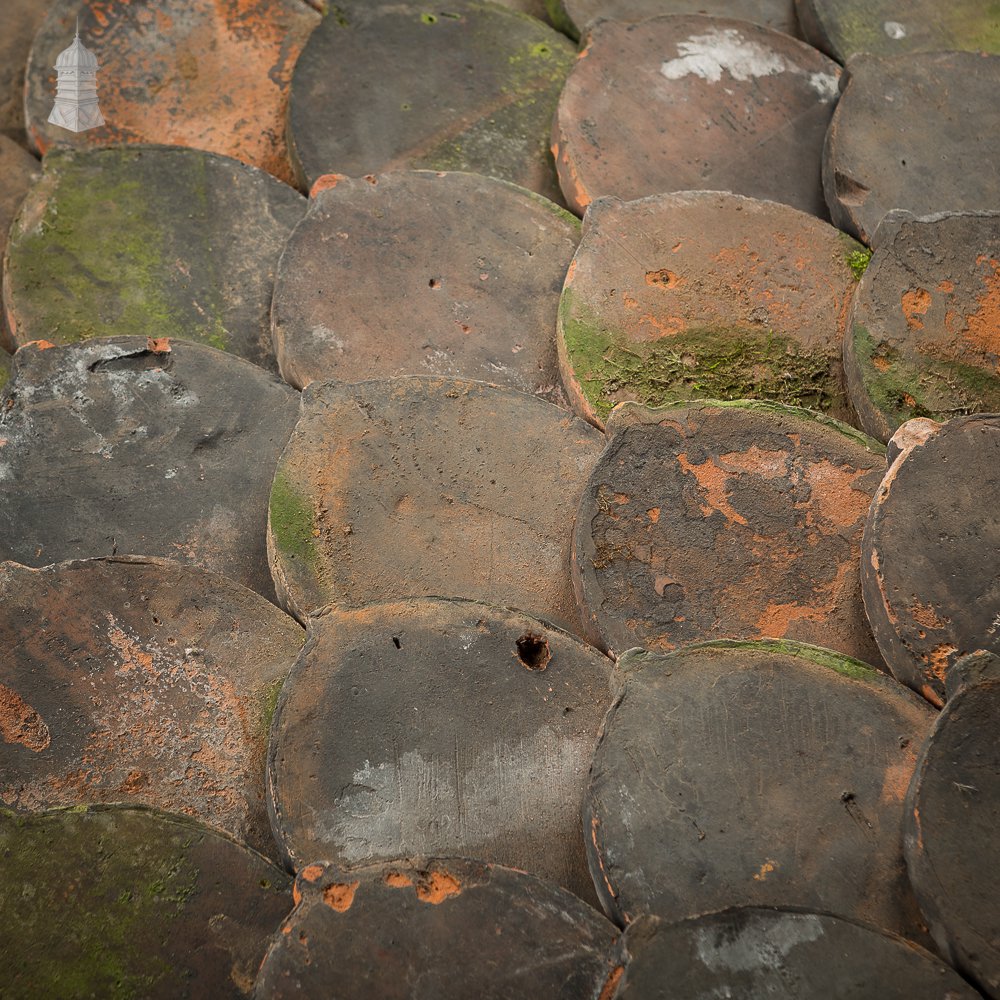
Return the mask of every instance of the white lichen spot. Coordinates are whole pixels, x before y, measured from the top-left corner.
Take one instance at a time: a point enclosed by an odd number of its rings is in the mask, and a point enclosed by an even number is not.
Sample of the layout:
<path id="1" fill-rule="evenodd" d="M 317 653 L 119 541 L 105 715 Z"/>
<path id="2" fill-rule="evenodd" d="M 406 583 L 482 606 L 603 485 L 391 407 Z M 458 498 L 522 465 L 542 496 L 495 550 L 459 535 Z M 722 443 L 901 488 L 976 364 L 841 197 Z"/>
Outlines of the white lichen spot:
<path id="1" fill-rule="evenodd" d="M 322 343 L 331 345 L 337 352 L 342 354 L 345 352 L 346 344 L 334 331 L 322 324 L 318 324 L 313 326 L 310 332 L 311 336 L 316 340 Z"/>
<path id="2" fill-rule="evenodd" d="M 708 969 L 714 972 L 731 973 L 756 970 L 763 968 L 780 969 L 784 960 L 795 947 L 819 939 L 824 933 L 820 917 L 810 914 L 789 914 L 777 917 L 767 927 L 749 925 L 734 935 L 730 934 L 720 935 L 715 928 L 704 928 L 697 931 L 696 945 L 699 958 Z"/>
<path id="3" fill-rule="evenodd" d="M 825 102 L 833 100 L 837 98 L 839 89 L 839 82 L 837 77 L 831 74 L 816 72 L 809 75 L 809 83 L 815 92 L 819 95 L 821 100 Z"/>
<path id="4" fill-rule="evenodd" d="M 883 29 L 885 33 L 890 39 L 897 40 L 905 38 L 907 33 L 904 25 L 899 22 L 893 21 L 886 21 L 883 25 Z"/>
<path id="5" fill-rule="evenodd" d="M 165 471 L 164 478 L 169 479 L 175 478 L 177 474 L 177 468 L 170 468 Z"/>
<path id="6" fill-rule="evenodd" d="M 756 42 L 747 40 L 737 28 L 711 29 L 705 34 L 691 36 L 677 46 L 680 57 L 663 62 L 660 73 L 669 80 L 678 80 L 690 74 L 717 84 L 725 71 L 735 80 L 742 82 L 755 78 L 779 74 L 793 68 L 783 56 Z"/>
<path id="7" fill-rule="evenodd" d="M 677 45 L 679 57 L 661 63 L 660 73 L 668 80 L 677 80 L 693 75 L 712 83 L 720 83 L 725 72 L 732 79 L 739 82 L 786 73 L 807 77 L 809 86 L 817 93 L 823 102 L 834 100 L 838 93 L 838 79 L 836 75 L 819 72 L 810 72 L 758 42 L 746 39 L 737 28 L 711 29 L 705 34 L 692 36 Z M 729 88 L 723 88 L 728 96 L 733 93 Z"/>

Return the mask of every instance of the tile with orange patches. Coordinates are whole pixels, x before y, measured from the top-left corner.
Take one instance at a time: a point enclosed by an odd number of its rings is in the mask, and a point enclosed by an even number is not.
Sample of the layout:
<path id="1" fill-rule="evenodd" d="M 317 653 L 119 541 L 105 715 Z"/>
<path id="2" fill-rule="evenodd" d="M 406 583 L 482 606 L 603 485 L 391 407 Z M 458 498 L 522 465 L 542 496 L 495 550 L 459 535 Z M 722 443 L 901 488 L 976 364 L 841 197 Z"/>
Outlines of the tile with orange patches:
<path id="1" fill-rule="evenodd" d="M 982 512 L 993 509 L 995 498 L 1000 497 L 1000 422 L 991 416 L 956 417 L 939 425 L 922 418 L 902 425 L 890 444 L 890 454 L 896 455 L 868 516 L 861 562 L 863 599 L 882 655 L 895 677 L 938 705 L 946 699 L 945 675 L 960 655 L 979 649 L 1000 653 L 1000 599 L 995 593 L 993 569 L 983 555 L 1000 543 L 1000 526 Z"/>
<path id="2" fill-rule="evenodd" d="M 924 323 L 920 317 L 926 314 L 931 305 L 931 295 L 926 289 L 918 288 L 916 289 L 909 289 L 901 296 L 901 307 L 908 326 L 913 329 L 923 329 Z"/>
<path id="3" fill-rule="evenodd" d="M 901 872 L 903 797 L 896 794 L 914 770 L 914 755 L 934 723 L 936 711 L 886 674 L 830 650 L 789 640 L 736 641 L 728 638 L 686 645 L 665 655 L 638 648 L 623 653 L 618 659 L 619 699 L 607 715 L 591 769 L 583 816 L 601 835 L 587 838 L 588 857 L 605 909 L 616 920 L 654 914 L 667 923 L 729 907 L 821 907 L 926 942 L 915 900 Z M 601 871 L 617 891 L 614 897 L 604 894 Z M 866 879 L 843 878 L 844 870 L 865 870 Z M 676 845 L 665 861 L 663 844 Z"/>
<path id="4" fill-rule="evenodd" d="M 418 859 L 362 867 L 346 872 L 326 863 L 321 881 L 303 887 L 303 900 L 288 919 L 289 933 L 274 939 L 257 975 L 256 990 L 274 997 L 327 995 L 332 981 L 343 996 L 432 996 L 440 999 L 494 996 L 568 1000 L 599 995 L 619 931 L 593 907 L 547 881 L 518 870 L 473 860 L 447 859 Z"/>
<path id="5" fill-rule="evenodd" d="M 600 640 L 616 655 L 632 647 L 667 649 L 711 638 L 783 637 L 819 644 L 876 664 L 880 661 L 861 603 L 858 572 L 864 519 L 886 466 L 879 447 L 864 436 L 789 408 L 745 403 L 723 405 L 705 402 L 671 406 L 668 421 L 657 410 L 626 403 L 614 411 L 607 429 L 612 438 L 586 487 L 577 521 L 573 577 L 586 615 L 598 625 Z M 625 519 L 609 500 L 618 491 L 630 497 L 633 516 Z"/>
<path id="6" fill-rule="evenodd" d="M 74 145 L 155 142 L 194 147 L 226 155 L 260 168 L 289 183 L 293 177 L 285 140 L 285 118 L 293 68 L 312 30 L 322 22 L 319 15 L 305 4 L 284 0 L 93 0 L 82 4 L 57 0 L 32 46 L 27 69 L 26 98 L 29 137 L 40 152 L 68 143 L 66 132 L 47 122 L 53 88 L 55 56 L 72 41 L 75 17 L 79 15 L 81 39 L 99 60 L 98 94 L 106 125 L 74 135 Z"/>
<path id="7" fill-rule="evenodd" d="M 324 887 L 322 895 L 324 903 L 336 912 L 343 913 L 349 910 L 353 904 L 360 881 L 340 883 L 333 883 Z"/>
<path id="8" fill-rule="evenodd" d="M 303 636 L 301 627 L 261 597 L 220 576 L 151 557 L 118 557 L 57 564 L 36 570 L 7 563 L 0 566 L 0 642 L 7 651 L 0 672 L 0 805 L 27 811 L 85 803 L 122 802 L 193 816 L 270 855 L 275 851 L 264 801 L 264 767 L 271 701 L 297 655 Z"/>
<path id="9" fill-rule="evenodd" d="M 887 440 L 901 424 L 917 415 L 941 420 L 976 412 L 996 412 L 1000 407 L 1000 212 L 944 214 L 925 219 L 907 219 L 873 255 L 852 307 L 851 332 L 845 344 L 845 374 L 861 427 L 881 440 Z"/>
<path id="10" fill-rule="evenodd" d="M 772 398 L 847 419 L 851 417 L 842 370 L 843 334 L 856 281 L 846 259 L 853 247 L 831 225 L 791 208 L 723 192 L 700 191 L 653 195 L 630 203 L 603 197 L 587 211 L 572 281 L 564 285 L 556 326 L 561 375 L 572 406 L 581 416 L 602 427 L 614 405 L 623 402 L 663 405 L 693 398 Z M 800 244 L 801 270 L 790 264 L 788 246 Z M 774 238 L 777 223 L 788 235 L 783 242 Z"/>

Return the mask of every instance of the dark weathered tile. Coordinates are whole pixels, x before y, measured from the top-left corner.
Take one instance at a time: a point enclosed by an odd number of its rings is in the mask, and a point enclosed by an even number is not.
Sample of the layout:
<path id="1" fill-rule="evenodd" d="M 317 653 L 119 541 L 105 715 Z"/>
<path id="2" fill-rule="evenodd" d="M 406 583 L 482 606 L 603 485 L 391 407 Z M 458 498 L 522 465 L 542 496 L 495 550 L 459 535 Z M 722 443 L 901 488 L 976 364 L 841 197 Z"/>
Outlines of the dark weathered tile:
<path id="1" fill-rule="evenodd" d="M 886 1000 L 940 1000 L 944 995 L 959 1000 L 974 1000 L 979 996 L 960 976 L 931 953 L 893 934 L 831 914 L 773 907 L 736 908 L 672 924 L 655 917 L 643 918 L 628 927 L 622 941 L 627 957 L 616 1000 L 646 1000 L 663 995 L 660 988 L 669 982 L 670 996 L 682 1000 L 719 996 L 749 997 L 782 996 L 799 1000 L 824 997 L 828 1000 L 846 1000 L 851 997 L 877 996 Z"/>
<path id="2" fill-rule="evenodd" d="M 663 650 L 706 639 L 789 638 L 823 645 L 878 666 L 881 662 L 862 607 L 858 569 L 865 516 L 886 466 L 879 445 L 850 428 L 807 411 L 772 404 L 699 402 L 651 410 L 627 404 L 613 412 L 608 429 L 611 439 L 583 492 L 575 532 L 574 579 L 588 626 L 598 641 L 618 655 L 634 645 Z"/>
<path id="3" fill-rule="evenodd" d="M 823 186 L 833 223 L 870 245 L 880 221 L 894 208 L 920 216 L 947 211 L 993 211 L 1000 202 L 1000 175 L 995 167 L 1000 155 L 1000 105 L 995 98 L 1000 86 L 1000 56 L 963 52 L 911 53 L 884 58 L 862 55 L 852 60 L 841 82 L 843 93 L 832 119 L 823 154 Z"/>
<path id="4" fill-rule="evenodd" d="M 290 239 L 279 264 L 272 310 L 274 343 L 283 377 L 297 387 L 324 378 L 345 382 L 415 374 L 473 378 L 506 385 L 564 405 L 554 335 L 560 286 L 579 238 L 579 222 L 566 211 L 528 191 L 494 179 L 470 174 L 422 172 L 390 173 L 359 180 L 327 175 L 315 184 L 309 212 Z"/>
<path id="5" fill-rule="evenodd" d="M 465 856 L 515 867 L 551 880 L 597 904 L 584 856 L 580 816 L 588 771 L 600 724 L 610 703 L 610 660 L 571 636 L 520 613 L 467 601 L 423 599 L 342 611 L 331 610 L 309 620 L 309 641 L 287 684 L 277 710 L 269 760 L 269 785 L 276 836 L 294 869 L 321 856 L 347 868 L 416 854 Z"/>
<path id="6" fill-rule="evenodd" d="M 309 187 L 320 175 L 332 172 L 356 176 L 404 168 L 471 171 L 512 181 L 546 196 L 560 198 L 547 143 L 551 119 L 575 49 L 564 36 L 534 18 L 478 0 L 453 0 L 447 8 L 431 8 L 412 3 L 344 1 L 324 19 L 309 41 L 295 67 L 289 111 L 289 145 L 299 180 Z"/>
<path id="7" fill-rule="evenodd" d="M 234 353 L 264 367 L 277 368 L 271 343 L 269 312 L 275 271 L 285 241 L 306 210 L 307 202 L 293 189 L 262 172 L 226 157 L 178 147 L 122 146 L 97 150 L 57 151 L 45 156 L 43 178 L 30 189 L 13 227 L 4 276 L 6 316 L 12 347 L 42 338 L 59 344 L 117 335 L 180 337 Z"/>
<path id="8" fill-rule="evenodd" d="M 805 39 L 842 63 L 861 52 L 883 55 L 920 51 L 964 50 L 1000 52 L 1000 13 L 994 5 L 976 0 L 950 0 L 946 4 L 935 0 L 795 0 L 800 25 Z"/>
<path id="9" fill-rule="evenodd" d="M 255 852 L 192 821 L 151 810 L 119 806 L 100 806 L 21 816 L 0 809 L 0 922 L 4 936 L 4 996 L 14 1000 L 34 1000 L 39 997 L 141 997 L 160 1000 L 194 997 L 235 998 L 249 996 L 270 936 L 292 906 L 289 878 Z"/>
<path id="10" fill-rule="evenodd" d="M 721 642 L 690 646 L 667 657 L 634 649 L 619 660 L 620 694 L 607 718 L 593 765 L 584 818 L 591 869 L 605 908 L 619 922 L 648 912 L 672 921 L 732 906 L 781 905 L 825 910 L 919 940 L 926 936 L 904 869 L 902 835 L 904 799 L 920 746 L 936 713 L 927 703 L 883 674 L 829 650 L 785 642 Z"/>
<path id="11" fill-rule="evenodd" d="M 1000 488 L 1000 416 L 966 416 L 940 424 L 919 417 L 902 425 L 889 443 L 889 468 L 872 504 L 866 525 L 862 550 L 861 579 L 865 605 L 879 649 L 894 676 L 940 707 L 944 700 L 946 671 L 961 656 L 984 648 L 1000 653 L 1000 594 L 993 555 L 1000 547 L 1000 524 L 995 515 Z"/>
<path id="12" fill-rule="evenodd" d="M 949 699 L 923 747 L 909 790 L 904 842 L 909 875 L 920 905 L 942 954 L 990 997 L 1000 997 L 1000 948 L 994 931 L 1000 919 L 1000 869 L 994 864 L 997 820 L 1000 811 L 1000 744 L 995 735 L 1000 711 L 1000 659 L 985 650 L 956 663 L 947 676 Z"/>
<path id="13" fill-rule="evenodd" d="M 345 871 L 327 863 L 309 864 L 298 876 L 295 888 L 297 906 L 273 940 L 260 972 L 255 993 L 256 998 L 327 998 L 333 983 L 338 996 L 406 1000 L 413 998 L 523 998 L 527 1000 L 571 1000 L 598 996 L 611 970 L 616 929 L 598 913 L 562 889 L 522 872 L 463 859 L 407 859 L 381 866 Z"/>
<path id="14" fill-rule="evenodd" d="M 267 499 L 274 468 L 297 418 L 297 393 L 273 376 L 243 360 L 193 343 L 132 337 L 96 340 L 60 348 L 42 342 L 21 348 L 15 358 L 15 374 L 6 387 L 0 422 L 0 557 L 36 567 L 68 559 L 131 554 L 162 556 L 218 572 L 270 598 L 274 593 L 266 557 Z"/>

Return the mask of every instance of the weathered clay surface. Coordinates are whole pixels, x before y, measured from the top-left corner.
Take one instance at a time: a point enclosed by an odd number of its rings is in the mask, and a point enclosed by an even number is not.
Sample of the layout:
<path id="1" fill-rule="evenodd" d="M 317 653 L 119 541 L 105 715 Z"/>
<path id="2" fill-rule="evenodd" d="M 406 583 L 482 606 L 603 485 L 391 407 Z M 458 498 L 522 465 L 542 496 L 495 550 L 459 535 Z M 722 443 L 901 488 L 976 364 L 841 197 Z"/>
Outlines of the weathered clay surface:
<path id="1" fill-rule="evenodd" d="M 24 118 L 24 73 L 34 35 L 43 22 L 49 5 L 48 0 L 3 0 L 3 32 L 0 36 L 0 134 L 25 147 L 27 141 Z"/>
<path id="2" fill-rule="evenodd" d="M 32 184 L 38 180 L 41 174 L 41 164 L 15 141 L 0 133 L 0 210 L 0 259 L 5 255 L 11 224 L 25 196 Z M 2 328 L 5 319 L 0 318 L 0 347 L 10 346 L 11 338 Z"/>
<path id="3" fill-rule="evenodd" d="M 301 417 L 278 466 L 271 495 L 268 548 L 279 598 L 301 619 L 313 609 L 329 604 L 354 607 L 401 597 L 458 596 L 523 610 L 577 634 L 581 628 L 569 573 L 573 513 L 605 439 L 598 431 L 561 409 L 529 395 L 477 382 L 412 377 L 342 386 L 314 382 L 303 392 Z"/>
<path id="4" fill-rule="evenodd" d="M 770 996 L 799 1000 L 859 1000 L 876 996 L 890 1000 L 975 1000 L 979 995 L 950 968 L 927 951 L 893 934 L 830 914 L 766 907 L 737 908 L 672 924 L 655 917 L 642 918 L 627 928 L 622 940 L 628 956 L 615 1000 L 658 1000 L 669 996 L 678 1000 L 700 1000 L 707 997 L 729 997 L 741 1000 Z"/>
<path id="5" fill-rule="evenodd" d="M 980 648 L 1000 653 L 1000 589 L 992 556 L 1000 545 L 1000 522 L 993 516 L 1000 493 L 1000 417 L 967 416 L 938 425 L 928 420 L 912 420 L 901 426 L 889 446 L 897 454 L 875 496 L 865 528 L 861 565 L 861 580 L 865 606 L 878 647 L 894 676 L 939 706 L 944 702 L 946 670 L 959 658 Z"/>
<path id="6" fill-rule="evenodd" d="M 215 574 L 165 561 L 133 558 L 83 561 L 34 570 L 11 563 L 0 564 L 0 646 L 7 651 L 0 665 L 0 804 L 23 810 L 92 802 L 135 802 L 191 816 L 248 843 L 266 855 L 275 853 L 264 799 L 264 765 L 271 720 L 279 689 L 305 638 L 299 625 L 258 595 Z"/>
<path id="7" fill-rule="evenodd" d="M 39 997 L 139 997 L 166 1000 L 188 997 L 236 998 L 249 995 L 270 934 L 293 905 L 288 877 L 256 853 L 192 821 L 151 810 L 101 806 L 20 816 L 0 809 L 0 921 L 4 938 L 4 998 L 34 1000 Z"/>
<path id="8" fill-rule="evenodd" d="M 993 211 L 1000 202 L 1000 176 L 994 168 L 1000 156 L 1000 106 L 994 97 L 1000 87 L 1000 56 L 963 52 L 936 52 L 878 58 L 864 55 L 853 60 L 841 84 L 843 94 L 830 125 L 823 156 L 823 187 L 834 224 L 869 244 L 880 222 L 890 210 L 901 209 L 918 216 L 948 211 Z"/>
<path id="9" fill-rule="evenodd" d="M 879 244 L 853 302 L 843 357 L 847 381 L 860 426 L 885 442 L 903 422 L 918 416 L 944 421 L 960 414 L 1000 412 L 1000 213 L 962 213 L 901 220 L 889 239 Z"/>
<path id="10" fill-rule="evenodd" d="M 294 232 L 279 262 L 272 311 L 274 344 L 283 378 L 299 387 L 315 379 L 348 382 L 413 374 L 471 378 L 508 385 L 564 405 L 553 334 L 558 306 L 558 292 L 579 239 L 579 224 L 573 216 L 537 195 L 495 179 L 469 174 L 413 171 L 360 179 L 326 176 L 316 184 L 308 215 Z"/>
<path id="11" fill-rule="evenodd" d="M 594 761 L 584 818 L 591 871 L 607 912 L 620 922 L 648 912 L 673 921 L 731 906 L 798 906 L 831 912 L 921 940 L 922 924 L 905 873 L 902 839 L 903 803 L 920 744 L 933 724 L 934 709 L 893 679 L 829 650 L 783 642 L 746 643 L 722 642 L 691 646 L 667 657 L 634 649 L 618 663 L 620 693 L 606 720 Z"/>
<path id="12" fill-rule="evenodd" d="M 1000 870 L 990 859 L 995 858 L 997 825 L 1000 820 L 1000 745 L 996 738 L 996 726 L 1000 713 L 1000 659 L 986 652 L 958 663 L 948 674 L 949 698 L 923 748 L 909 789 L 904 843 L 909 874 L 920 905 L 942 954 L 992 998 L 1000 997 Z M 980 661 L 970 668 L 969 660 Z"/>
<path id="13" fill-rule="evenodd" d="M 182 342 L 128 337 L 90 341 L 67 348 L 35 343 L 19 349 L 0 415 L 0 558 L 36 567 L 68 559 L 124 554 L 160 556 L 213 570 L 270 598 L 274 593 L 266 557 L 266 510 L 273 469 L 295 423 L 297 396 L 291 388 L 248 362 L 202 346 Z"/>
<path id="14" fill-rule="evenodd" d="M 843 378 L 842 345 L 849 306 L 867 251 L 823 221 L 789 207 L 721 192 L 682 192 L 624 203 L 612 198 L 596 200 L 587 210 L 582 241 L 568 272 L 559 309 L 558 336 L 562 377 L 577 413 L 601 427 L 614 404 L 628 400 L 655 406 L 681 399 L 765 398 L 810 408 L 841 419 L 852 419 Z"/>
<path id="15" fill-rule="evenodd" d="M 821 146 L 838 94 L 839 67 L 821 53 L 790 36 L 745 21 L 689 15 L 651 18 L 634 25 L 613 21 L 598 22 L 587 35 L 584 49 L 565 85 L 553 126 L 553 151 L 563 193 L 570 207 L 580 215 L 593 199 L 608 194 L 628 200 L 669 191 L 714 189 L 783 202 L 816 215 L 826 216 L 820 179 Z"/>
<path id="16" fill-rule="evenodd" d="M 958 50 L 1000 52 L 1000 13 L 994 5 L 976 0 L 951 0 L 947 4 L 934 0 L 795 0 L 801 31 L 806 40 L 842 63 L 861 52 L 879 55 L 893 55 L 906 52 Z"/>
<path id="17" fill-rule="evenodd" d="M 289 146 L 300 183 L 310 186 L 321 175 L 333 171 L 354 177 L 404 168 L 471 171 L 508 180 L 557 200 L 560 192 L 547 148 L 548 130 L 558 97 L 573 60 L 574 47 L 565 37 L 534 18 L 478 0 L 453 0 L 445 10 L 417 4 L 355 1 L 341 3 L 314 32 L 295 68 L 289 111 Z"/>
<path id="18" fill-rule="evenodd" d="M 309 640 L 278 706 L 269 757 L 269 783 L 276 836 L 292 868 L 321 857 L 348 867 L 415 854 L 474 857 L 534 872 L 597 904 L 584 856 L 580 816 L 588 770 L 602 719 L 610 703 L 610 660 L 569 635 L 522 614 L 469 601 L 414 600 L 343 612 L 332 610 L 310 620 Z"/>
<path id="19" fill-rule="evenodd" d="M 562 889 L 524 873 L 473 861 L 443 858 L 411 860 L 347 871 L 326 863 L 311 864 L 301 871 L 295 883 L 296 908 L 272 941 L 258 977 L 255 995 L 259 1000 L 280 1000 L 284 998 L 377 997 L 381 1000 L 446 1000 L 476 997 L 485 1000 L 573 1000 L 598 996 L 611 971 L 616 929 L 597 912 Z"/>
<path id="20" fill-rule="evenodd" d="M 865 515 L 886 466 L 877 444 L 849 428 L 805 411 L 771 404 L 706 402 L 651 410 L 628 404 L 615 411 L 608 425 L 611 438 L 584 491 L 575 528 L 574 577 L 588 626 L 602 646 L 619 653 L 635 645 L 663 651 L 708 638 L 787 638 L 820 644 L 873 664 L 881 664 L 862 606 L 858 568 Z"/>
<path id="21" fill-rule="evenodd" d="M 176 336 L 231 352 L 265 367 L 276 368 L 268 320 L 275 272 L 285 241 L 306 210 L 307 202 L 293 189 L 258 170 L 228 158 L 195 150 L 155 146 L 122 146 L 99 150 L 57 151 L 45 157 L 43 178 L 30 189 L 13 229 L 4 274 L 4 295 L 9 349 L 38 338 L 65 344 L 97 337 L 139 334 L 155 338 Z"/>
<path id="22" fill-rule="evenodd" d="M 160 142 L 206 150 L 236 158 L 291 183 L 292 175 L 285 139 L 285 121 L 292 71 L 309 34 L 321 21 L 319 14 L 300 0 L 55 0 L 33 44 L 27 66 L 26 101 L 29 140 L 40 153 L 59 145 L 104 145 L 121 142 Z M 82 41 L 98 59 L 97 89 L 105 126 L 78 134 L 47 123 L 55 93 L 55 58 L 72 40 L 78 16 Z"/>
<path id="23" fill-rule="evenodd" d="M 601 18 L 617 21 L 636 22 L 659 15 L 687 15 L 697 13 L 738 19 L 753 22 L 795 36 L 799 36 L 794 0 L 546 0 L 551 22 L 577 39 L 592 21 Z"/>

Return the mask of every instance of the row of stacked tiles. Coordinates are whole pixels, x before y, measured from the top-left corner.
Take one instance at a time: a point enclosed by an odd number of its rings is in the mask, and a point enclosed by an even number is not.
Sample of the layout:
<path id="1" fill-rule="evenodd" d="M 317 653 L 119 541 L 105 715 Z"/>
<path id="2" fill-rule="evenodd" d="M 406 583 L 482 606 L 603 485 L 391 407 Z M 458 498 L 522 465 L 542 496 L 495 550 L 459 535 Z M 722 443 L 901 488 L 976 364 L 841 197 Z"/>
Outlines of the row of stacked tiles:
<path id="1" fill-rule="evenodd" d="M 342 996 L 439 996 L 443 978 L 460 995 L 512 996 L 655 996 L 667 981 L 679 996 L 703 996 L 706 983 L 751 997 L 779 983 L 796 996 L 976 996 L 916 942 L 929 944 L 917 899 L 944 955 L 995 997 L 996 950 L 981 945 L 997 900 L 981 862 L 993 833 L 982 821 L 995 805 L 998 761 L 990 723 L 1000 706 L 1000 660 L 987 652 L 965 658 L 949 673 L 949 702 L 942 714 L 875 670 L 826 650 L 789 642 L 705 642 L 666 656 L 635 649 L 611 664 L 569 635 L 516 612 L 467 601 L 420 599 L 316 615 L 275 708 L 274 695 L 302 638 L 295 625 L 260 598 L 223 578 L 163 560 L 88 560 L 36 570 L 5 564 L 5 624 L 17 667 L 4 673 L 35 697 L 34 707 L 3 683 L 5 800 L 19 806 L 104 799 L 173 807 L 255 842 L 265 826 L 261 758 L 272 711 L 266 795 L 282 855 L 298 872 L 292 913 L 288 877 L 260 855 L 198 823 L 130 805 L 0 813 L 1 910 L 11 996 L 248 994 L 263 996 L 326 996 L 331 970 L 339 969 Z M 596 896 L 614 924 L 585 904 Z"/>
<path id="2" fill-rule="evenodd" d="M 603 452 L 600 432 L 542 399 L 484 383 L 422 378 L 308 386 L 294 430 L 294 393 L 261 369 L 203 346 L 122 338 L 60 348 L 23 347 L 2 407 L 4 479 L 17 485 L 3 511 L 4 603 L 9 655 L 3 666 L 3 803 L 29 811 L 57 804 L 130 800 L 194 815 L 271 854 L 273 829 L 285 863 L 300 872 L 321 857 L 346 868 L 404 856 L 476 855 L 540 874 L 601 905 L 621 924 L 646 911 L 674 919 L 735 904 L 798 904 L 851 916 L 920 940 L 920 920 L 902 869 L 902 822 L 910 816 L 915 870 L 932 840 L 927 807 L 903 804 L 950 667 L 970 673 L 960 652 L 991 641 L 996 596 L 977 575 L 990 527 L 959 471 L 981 462 L 989 480 L 998 427 L 993 417 L 908 422 L 892 440 L 890 471 L 870 440 L 819 415 L 770 403 L 693 403 L 656 411 L 628 404 L 613 411 Z M 995 747 L 967 748 L 989 730 L 979 722 L 963 735 L 940 820 L 944 859 L 977 881 L 993 829 L 968 817 L 995 808 Z M 24 565 L 114 549 L 174 556 L 271 592 L 262 530 L 270 491 L 267 545 L 277 595 L 310 629 L 307 643 L 293 620 L 235 581 L 175 562 L 122 556 L 31 569 Z M 924 911 L 951 959 L 988 984 L 993 953 L 964 948 L 951 915 L 936 923 L 949 889 L 930 890 Z M 722 643 L 621 655 L 609 695 L 611 660 L 543 621 L 553 621 L 617 654 L 635 644 L 662 650 L 721 635 Z M 889 666 L 926 701 L 845 653 L 880 662 L 866 624 L 862 595 Z M 787 638 L 757 646 L 736 640 L 777 634 Z"/>
<path id="3" fill-rule="evenodd" d="M 635 197 L 674 190 L 711 188 L 770 198 L 825 215 L 819 153 L 840 89 L 846 91 L 827 140 L 823 188 L 836 223 L 868 240 L 888 207 L 923 211 L 993 207 L 996 194 L 995 171 L 982 167 L 995 157 L 997 60 L 978 53 L 1000 50 L 1000 24 L 995 13 L 974 0 L 952 3 L 944 14 L 931 2 L 861 4 L 856 0 L 799 0 L 797 19 L 790 0 L 746 0 L 708 5 L 729 18 L 690 14 L 691 4 L 625 0 L 602 4 L 581 0 L 550 4 L 552 21 L 574 36 L 596 16 L 606 17 L 585 30 L 578 59 L 566 35 L 523 13 L 477 0 L 459 0 L 439 12 L 416 5 L 343 1 L 320 15 L 300 0 L 90 1 L 83 5 L 82 33 L 100 61 L 105 125 L 74 138 L 47 122 L 54 85 L 52 68 L 81 10 L 76 0 L 55 0 L 28 52 L 25 97 L 27 136 L 38 152 L 62 144 L 167 141 L 230 155 L 305 188 L 331 168 L 354 177 L 406 166 L 466 170 L 504 177 L 553 198 L 561 192 L 579 213 L 597 195 Z M 559 185 L 548 154 L 549 128 L 559 103 L 552 135 Z M 847 75 L 822 49 L 842 61 L 852 58 Z M 11 44 L 21 66 L 23 42 L 14 37 Z M 800 30 L 816 49 L 790 34 Z"/>
<path id="4" fill-rule="evenodd" d="M 604 197 L 588 208 L 583 225 L 550 202 L 504 182 L 472 174 L 407 171 L 357 179 L 326 175 L 308 201 L 267 175 L 229 159 L 182 148 L 134 146 L 49 154 L 12 227 L 3 270 L 8 349 L 38 340 L 61 343 L 141 331 L 153 339 L 177 335 L 229 351 L 280 373 L 293 387 L 328 379 L 346 382 L 413 374 L 482 379 L 536 394 L 602 426 L 615 403 L 630 400 L 653 406 L 690 398 L 763 398 L 807 407 L 850 422 L 885 442 L 906 419 L 1000 410 L 997 331 L 1000 288 L 1000 213 L 953 213 L 918 219 L 893 214 L 874 255 L 833 226 L 790 207 L 719 192 L 681 192 L 626 202 Z"/>

